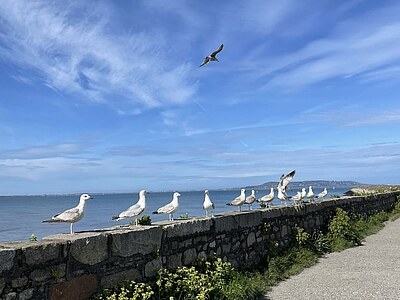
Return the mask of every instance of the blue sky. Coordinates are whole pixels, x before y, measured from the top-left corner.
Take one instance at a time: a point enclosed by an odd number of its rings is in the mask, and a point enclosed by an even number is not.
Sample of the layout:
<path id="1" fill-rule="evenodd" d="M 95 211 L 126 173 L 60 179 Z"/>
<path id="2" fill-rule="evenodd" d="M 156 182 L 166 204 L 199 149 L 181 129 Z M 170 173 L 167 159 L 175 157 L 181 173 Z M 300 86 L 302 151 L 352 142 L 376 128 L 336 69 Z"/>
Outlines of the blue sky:
<path id="1" fill-rule="evenodd" d="M 296 168 L 296 180 L 355 180 L 367 183 L 400 183 L 397 174 L 400 169 L 400 20 L 400 3 L 396 1 L 187 1 L 140 0 L 134 1 L 0 1 L 0 195 L 16 194 L 135 191 L 144 188 L 150 190 L 182 190 L 244 186 L 278 179 L 281 174 Z M 202 59 L 222 43 L 225 49 L 218 55 L 220 60 L 199 68 Z"/>

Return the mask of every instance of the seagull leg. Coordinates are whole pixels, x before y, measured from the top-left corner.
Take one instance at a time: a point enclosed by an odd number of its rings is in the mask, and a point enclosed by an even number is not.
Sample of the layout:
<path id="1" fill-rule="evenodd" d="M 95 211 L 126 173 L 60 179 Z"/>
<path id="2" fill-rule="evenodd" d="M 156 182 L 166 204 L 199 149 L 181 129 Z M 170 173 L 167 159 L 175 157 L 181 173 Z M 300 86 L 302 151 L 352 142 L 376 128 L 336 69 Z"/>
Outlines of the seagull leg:
<path id="1" fill-rule="evenodd" d="M 135 225 L 138 226 L 138 219 L 136 217 L 135 221 Z"/>
<path id="2" fill-rule="evenodd" d="M 70 233 L 72 236 L 73 232 L 73 223 L 70 223 Z"/>

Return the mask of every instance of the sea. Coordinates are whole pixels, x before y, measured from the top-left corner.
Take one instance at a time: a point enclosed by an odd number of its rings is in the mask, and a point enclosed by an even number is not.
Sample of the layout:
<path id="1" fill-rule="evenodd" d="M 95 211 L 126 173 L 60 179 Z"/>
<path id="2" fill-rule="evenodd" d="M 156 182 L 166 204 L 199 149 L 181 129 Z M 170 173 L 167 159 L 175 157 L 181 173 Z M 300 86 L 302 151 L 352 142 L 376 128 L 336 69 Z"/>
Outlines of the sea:
<path id="1" fill-rule="evenodd" d="M 69 223 L 42 223 L 42 220 L 48 219 L 52 216 L 77 205 L 80 195 L 33 195 L 31 196 L 0 196 L 0 242 L 19 241 L 28 241 L 33 233 L 39 239 L 52 234 L 69 233 Z M 113 221 L 112 216 L 117 215 L 137 201 L 138 197 L 137 193 L 115 193 L 111 194 L 90 194 L 95 198 L 87 201 L 84 219 L 74 224 L 74 232 L 102 229 L 127 224 L 132 220 Z M 204 216 L 202 205 L 204 198 L 204 191 L 180 192 L 179 210 L 174 214 L 174 219 Z M 151 217 L 152 222 L 168 220 L 168 215 L 157 215 L 151 213 L 171 201 L 173 192 L 150 192 L 146 197 L 146 208 L 145 213 Z M 238 209 L 225 204 L 240 194 L 240 190 L 231 189 L 227 190 L 210 190 L 209 195 L 215 206 L 214 215 Z M 323 199 L 328 199 L 334 195 L 342 195 L 351 188 L 328 188 L 328 195 Z M 269 193 L 269 190 L 256 190 L 257 198 Z M 276 206 L 281 205 L 275 191 L 275 198 L 272 204 Z M 296 190 L 288 190 L 289 196 L 294 195 Z M 315 188 L 313 193 L 317 194 L 323 190 Z M 253 203 L 253 209 L 259 208 L 259 203 Z M 242 210 L 247 210 L 249 206 L 243 205 Z"/>

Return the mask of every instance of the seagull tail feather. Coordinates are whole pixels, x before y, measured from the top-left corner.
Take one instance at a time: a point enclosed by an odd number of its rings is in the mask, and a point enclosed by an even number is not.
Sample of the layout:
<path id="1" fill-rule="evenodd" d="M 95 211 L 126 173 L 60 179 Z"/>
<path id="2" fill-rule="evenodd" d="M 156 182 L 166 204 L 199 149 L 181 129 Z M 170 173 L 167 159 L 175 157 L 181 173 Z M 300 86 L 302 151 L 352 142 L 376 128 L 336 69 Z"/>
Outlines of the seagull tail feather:
<path id="1" fill-rule="evenodd" d="M 113 220 L 119 221 L 118 220 L 120 219 L 118 215 L 117 216 L 113 216 L 112 219 Z"/>
<path id="2" fill-rule="evenodd" d="M 153 214 L 159 214 L 158 211 L 153 211 Z"/>
<path id="3" fill-rule="evenodd" d="M 43 220 L 42 223 L 47 223 L 58 222 L 62 222 L 60 220 L 50 219 L 48 220 Z"/>

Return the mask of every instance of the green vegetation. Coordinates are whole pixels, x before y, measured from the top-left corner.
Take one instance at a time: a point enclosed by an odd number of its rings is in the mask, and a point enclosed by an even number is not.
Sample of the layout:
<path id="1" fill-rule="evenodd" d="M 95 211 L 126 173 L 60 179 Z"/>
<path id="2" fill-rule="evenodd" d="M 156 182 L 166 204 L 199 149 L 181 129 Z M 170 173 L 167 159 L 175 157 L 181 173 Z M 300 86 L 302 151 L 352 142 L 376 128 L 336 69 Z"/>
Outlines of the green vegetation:
<path id="1" fill-rule="evenodd" d="M 139 219 L 138 220 L 138 224 L 141 225 L 151 225 L 152 222 L 150 216 L 149 216 L 145 214 Z"/>
<path id="2" fill-rule="evenodd" d="M 277 244 L 271 244 L 269 248 L 269 254 L 259 265 L 256 270 L 239 270 L 235 268 L 228 262 L 224 262 L 219 258 L 211 258 L 207 260 L 201 260 L 193 267 L 180 267 L 174 271 L 163 269 L 159 271 L 157 280 L 154 284 L 137 283 L 133 281 L 127 282 L 115 288 L 104 291 L 92 298 L 98 300 L 125 300 L 129 299 L 146 300 L 164 299 L 169 300 L 204 300 L 208 299 L 223 300 L 233 299 L 238 300 L 257 299 L 261 295 L 265 294 L 270 287 L 291 276 L 299 273 L 306 268 L 315 264 L 320 256 L 330 251 L 341 251 L 347 248 L 360 245 L 363 238 L 380 230 L 386 221 L 395 219 L 400 216 L 400 200 L 390 213 L 380 212 L 370 216 L 349 215 L 341 208 L 336 208 L 336 213 L 330 222 L 326 234 L 320 231 L 311 233 L 307 232 L 301 227 L 296 227 L 293 231 L 291 246 L 284 250 Z M 269 224 L 264 223 L 262 227 L 266 234 L 269 230 Z"/>
<path id="3" fill-rule="evenodd" d="M 29 241 L 36 242 L 37 240 L 37 238 L 35 234 L 33 233 L 32 233 L 29 239 Z"/>

